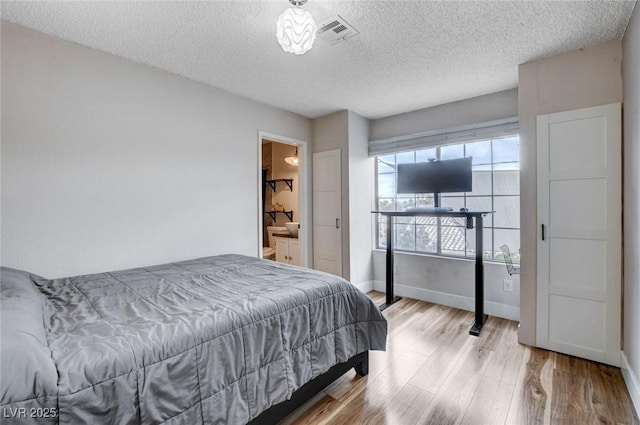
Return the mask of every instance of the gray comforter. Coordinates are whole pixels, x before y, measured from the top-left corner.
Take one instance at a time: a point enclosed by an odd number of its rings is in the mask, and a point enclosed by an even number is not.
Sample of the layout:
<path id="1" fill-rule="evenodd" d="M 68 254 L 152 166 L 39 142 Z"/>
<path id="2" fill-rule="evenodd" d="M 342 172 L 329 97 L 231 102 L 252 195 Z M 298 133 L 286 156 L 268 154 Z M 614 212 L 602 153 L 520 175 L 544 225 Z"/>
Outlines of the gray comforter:
<path id="1" fill-rule="evenodd" d="M 7 268 L 2 270 L 1 404 L 1 423 L 122 424 L 244 424 L 272 405 L 288 399 L 295 390 L 334 365 L 368 349 L 385 350 L 387 322 L 370 300 L 349 283 L 333 275 L 239 255 L 224 255 L 152 267 L 50 280 Z"/>

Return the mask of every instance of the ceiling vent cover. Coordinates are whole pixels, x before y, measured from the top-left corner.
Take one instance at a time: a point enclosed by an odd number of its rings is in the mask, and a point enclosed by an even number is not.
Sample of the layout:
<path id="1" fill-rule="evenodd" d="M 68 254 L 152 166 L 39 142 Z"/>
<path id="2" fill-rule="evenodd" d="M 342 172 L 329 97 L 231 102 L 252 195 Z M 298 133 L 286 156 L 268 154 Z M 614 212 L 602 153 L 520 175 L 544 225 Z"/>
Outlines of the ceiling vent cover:
<path id="1" fill-rule="evenodd" d="M 318 25 L 318 28 L 316 34 L 319 38 L 332 45 L 359 34 L 357 30 L 338 15 Z"/>

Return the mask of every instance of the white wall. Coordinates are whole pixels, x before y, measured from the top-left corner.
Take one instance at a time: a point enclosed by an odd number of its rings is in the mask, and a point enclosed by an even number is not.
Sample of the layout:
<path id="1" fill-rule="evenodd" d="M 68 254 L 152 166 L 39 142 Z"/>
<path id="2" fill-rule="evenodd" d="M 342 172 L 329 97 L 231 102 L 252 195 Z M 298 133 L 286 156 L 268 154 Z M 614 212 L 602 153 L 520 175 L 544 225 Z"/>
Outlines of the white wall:
<path id="1" fill-rule="evenodd" d="M 349 210 L 350 218 L 349 222 L 350 248 L 350 266 L 351 282 L 358 285 L 373 281 L 372 249 L 373 245 L 372 234 L 374 217 L 371 213 L 374 205 L 374 160 L 368 156 L 369 120 L 349 110 L 348 121 L 349 143 Z"/>
<path id="2" fill-rule="evenodd" d="M 342 275 L 345 279 L 350 280 L 350 256 L 349 217 L 349 116 L 349 112 L 345 110 L 314 119 L 312 123 L 313 140 L 312 153 L 318 153 L 336 149 L 341 149 L 342 205 L 341 218 L 342 228 Z"/>
<path id="3" fill-rule="evenodd" d="M 471 311 L 475 310 L 475 261 L 460 259 L 444 258 L 397 252 L 394 255 L 396 266 L 394 281 L 394 291 L 396 295 L 438 303 Z M 484 267 L 485 291 L 485 313 L 494 316 L 515 320 L 519 320 L 519 303 L 520 295 L 519 275 L 508 276 L 505 264 L 485 262 Z M 385 288 L 385 264 L 386 252 L 379 250 L 373 252 L 374 275 L 375 279 L 374 288 L 384 292 Z M 503 279 L 510 279 L 513 283 L 513 292 L 504 292 Z"/>
<path id="4" fill-rule="evenodd" d="M 257 139 L 259 130 L 303 140 L 311 140 L 311 122 L 306 118 L 252 101 L 159 70 L 2 22 L 2 148 L 2 266 L 26 269 L 49 278 L 132 267 L 231 252 L 256 255 L 258 244 L 258 176 Z"/>
<path id="5" fill-rule="evenodd" d="M 397 267 L 395 278 L 395 289 L 398 294 L 461 308 L 473 310 L 474 288 L 474 261 L 431 256 L 395 253 Z M 370 126 L 372 140 L 448 128 L 513 117 L 517 115 L 518 90 L 514 89 L 492 94 L 371 121 Z M 503 292 L 503 278 L 509 278 L 504 264 L 485 262 L 485 296 L 487 313 L 501 317 L 517 320 L 519 313 L 519 281 L 518 276 L 513 277 L 513 292 Z M 383 290 L 385 277 L 385 252 L 375 251 L 373 255 L 373 271 L 374 287 Z"/>
<path id="6" fill-rule="evenodd" d="M 538 225 L 537 220 L 537 170 L 536 115 L 614 103 L 622 101 L 621 42 L 617 40 L 525 64 L 519 66 L 519 97 L 518 102 L 520 133 L 521 187 L 521 289 L 519 342 L 534 346 L 536 342 L 537 252 Z"/>
<path id="7" fill-rule="evenodd" d="M 371 283 L 372 277 L 371 237 L 373 192 L 373 161 L 368 156 L 369 120 L 353 112 L 344 110 L 318 118 L 313 120 L 313 153 L 322 152 L 335 149 L 341 149 L 342 194 L 342 249 L 343 269 L 342 276 L 356 285 Z"/>
<path id="8" fill-rule="evenodd" d="M 624 130 L 624 166 L 624 287 L 624 349 L 623 372 L 637 411 L 640 417 L 640 7 L 637 3 L 623 40 Z"/>
<path id="9" fill-rule="evenodd" d="M 434 130 L 444 129 L 513 117 L 518 114 L 518 89 L 504 91 L 414 111 L 370 121 L 370 140 L 375 140 L 405 135 L 409 135 Z"/>

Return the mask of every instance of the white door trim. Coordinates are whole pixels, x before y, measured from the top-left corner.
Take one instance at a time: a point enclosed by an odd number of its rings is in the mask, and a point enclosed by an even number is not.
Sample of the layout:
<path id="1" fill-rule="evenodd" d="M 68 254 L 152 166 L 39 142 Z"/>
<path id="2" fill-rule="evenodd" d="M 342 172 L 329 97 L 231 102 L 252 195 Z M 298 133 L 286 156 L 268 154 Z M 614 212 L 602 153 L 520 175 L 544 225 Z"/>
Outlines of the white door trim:
<path id="1" fill-rule="evenodd" d="M 310 151 L 308 142 L 259 130 L 257 140 L 257 185 L 258 189 L 257 212 L 258 219 L 257 224 L 258 239 L 257 254 L 258 258 L 262 258 L 263 230 L 264 215 L 262 211 L 262 195 L 261 191 L 262 183 L 262 141 L 264 138 L 285 144 L 293 145 L 298 147 L 298 156 L 300 160 L 298 167 L 298 172 L 299 180 L 298 184 L 299 190 L 298 194 L 299 198 L 300 210 L 299 215 L 301 218 L 302 225 L 300 229 L 300 237 L 303 241 L 301 249 L 302 263 L 303 267 L 310 267 L 310 259 L 312 236 L 312 227 L 311 208 L 309 204 L 311 197 L 309 196 L 310 188 L 308 187 L 310 180 Z"/>
<path id="2" fill-rule="evenodd" d="M 537 333 L 536 344 L 538 347 L 548 349 L 548 319 L 549 311 L 548 307 L 549 289 L 549 277 L 546 271 L 549 267 L 549 250 L 548 243 L 542 243 L 542 226 L 545 225 L 547 235 L 549 230 L 549 189 L 548 185 L 549 173 L 548 167 L 542 167 L 541 164 L 548 164 L 549 150 L 549 136 L 548 131 L 549 115 L 542 115 L 537 117 L 537 162 L 538 166 L 537 173 L 537 214 L 538 220 L 536 233 L 537 237 L 537 320 L 536 327 Z"/>

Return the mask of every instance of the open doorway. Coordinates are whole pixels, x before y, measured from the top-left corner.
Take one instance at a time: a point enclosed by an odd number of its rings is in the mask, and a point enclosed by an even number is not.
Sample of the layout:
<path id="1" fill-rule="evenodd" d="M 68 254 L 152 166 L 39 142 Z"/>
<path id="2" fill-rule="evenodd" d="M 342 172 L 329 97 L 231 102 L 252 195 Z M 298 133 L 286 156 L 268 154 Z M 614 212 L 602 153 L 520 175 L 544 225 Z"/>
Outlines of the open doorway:
<path id="1" fill-rule="evenodd" d="M 301 266 L 308 266 L 308 232 L 305 231 L 310 224 L 306 216 L 307 209 L 306 164 L 305 158 L 306 148 L 305 142 L 260 132 L 259 137 L 259 185 L 260 189 L 259 210 L 259 245 L 258 249 L 259 257 L 274 261 Z"/>

